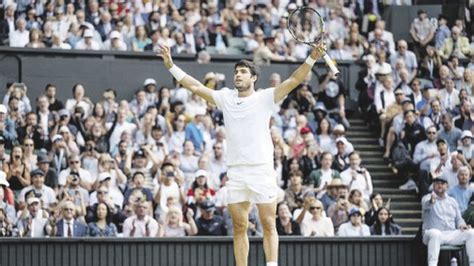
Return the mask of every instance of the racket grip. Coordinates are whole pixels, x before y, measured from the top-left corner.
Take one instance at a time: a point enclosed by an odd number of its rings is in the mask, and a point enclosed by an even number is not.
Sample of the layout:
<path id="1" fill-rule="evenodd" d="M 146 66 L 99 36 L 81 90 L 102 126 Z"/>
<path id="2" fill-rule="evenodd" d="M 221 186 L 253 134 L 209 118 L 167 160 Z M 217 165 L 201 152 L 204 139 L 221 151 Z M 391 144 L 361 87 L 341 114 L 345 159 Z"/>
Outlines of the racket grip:
<path id="1" fill-rule="evenodd" d="M 329 56 L 328 54 L 325 54 L 323 57 L 325 61 L 329 68 L 330 68 L 331 72 L 333 72 L 336 77 L 340 72 L 335 65 L 333 61 Z"/>

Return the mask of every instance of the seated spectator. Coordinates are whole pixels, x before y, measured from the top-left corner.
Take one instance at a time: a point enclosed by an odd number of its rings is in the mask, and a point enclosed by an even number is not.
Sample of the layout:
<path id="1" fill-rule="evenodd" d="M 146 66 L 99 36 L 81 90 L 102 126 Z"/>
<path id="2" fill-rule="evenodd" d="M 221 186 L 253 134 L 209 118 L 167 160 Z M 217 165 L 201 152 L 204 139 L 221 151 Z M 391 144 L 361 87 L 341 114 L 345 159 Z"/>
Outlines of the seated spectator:
<path id="1" fill-rule="evenodd" d="M 400 135 L 402 141 L 409 150 L 412 155 L 415 148 L 418 143 L 422 141 L 426 138 L 425 131 L 424 127 L 419 123 L 416 114 L 413 110 L 408 111 L 404 112 L 405 122 L 405 126 L 402 131 Z"/>
<path id="2" fill-rule="evenodd" d="M 457 149 L 458 153 L 459 153 L 463 154 L 466 160 L 472 165 L 474 156 L 474 145 L 472 142 L 472 132 L 468 130 L 463 131 L 463 132 L 461 136 L 461 143 L 458 147 Z"/>
<path id="3" fill-rule="evenodd" d="M 14 225 L 8 217 L 4 208 L 2 207 L 0 207 L 0 236 L 3 237 L 11 237 L 13 234 L 13 227 Z"/>
<path id="4" fill-rule="evenodd" d="M 474 113 L 471 109 L 472 105 L 470 101 L 468 99 L 462 100 L 460 106 L 460 115 L 457 116 L 453 118 L 453 123 L 455 127 L 460 129 L 469 131 L 470 129 L 474 127 L 474 121 L 473 117 Z"/>
<path id="5" fill-rule="evenodd" d="M 373 189 L 372 179 L 370 174 L 366 168 L 360 168 L 361 160 L 359 151 L 354 151 L 349 155 L 350 163 L 350 167 L 341 173 L 341 177 L 342 183 L 348 187 L 349 191 L 356 189 L 362 193 L 362 197 L 365 201 L 369 201 L 369 197 L 372 195 Z M 369 211 L 366 208 L 365 211 Z"/>
<path id="6" fill-rule="evenodd" d="M 25 210 L 19 218 L 16 226 L 18 230 L 18 237 L 46 237 L 46 227 L 48 220 L 49 215 L 47 211 L 41 208 L 41 199 L 35 197 L 31 197 L 27 199 L 27 210 Z"/>
<path id="7" fill-rule="evenodd" d="M 20 18 L 16 20 L 16 30 L 10 32 L 9 35 L 9 46 L 12 47 L 25 47 L 29 42 L 29 32 L 26 28 L 26 21 L 24 18 Z"/>
<path id="8" fill-rule="evenodd" d="M 422 201 L 423 224 L 422 229 L 423 239 L 423 243 L 428 246 L 428 265 L 438 265 L 439 254 L 441 245 L 466 245 L 468 249 L 466 251 L 471 261 L 474 255 L 472 248 L 474 241 L 474 232 L 465 222 L 461 215 L 459 207 L 455 199 L 447 195 L 447 180 L 442 176 L 433 179 L 433 193 L 423 196 Z"/>
<path id="9" fill-rule="evenodd" d="M 74 48 L 78 50 L 100 50 L 100 44 L 93 39 L 94 35 L 94 33 L 92 30 L 88 29 L 86 29 L 83 34 L 83 38 L 78 42 L 77 43 Z"/>
<path id="10" fill-rule="evenodd" d="M 350 205 L 350 204 L 347 199 L 347 187 L 340 187 L 338 191 L 338 198 L 336 202 L 328 208 L 327 213 L 327 217 L 331 218 L 336 233 L 338 230 L 340 225 L 348 221 L 348 212 Z M 343 191 L 346 195 L 342 195 Z"/>
<path id="11" fill-rule="evenodd" d="M 362 216 L 361 211 L 357 208 L 352 208 L 349 212 L 348 216 L 350 220 L 340 226 L 338 231 L 337 234 L 338 236 L 349 237 L 355 237 L 370 236 L 370 229 L 367 225 L 362 223 Z"/>
<path id="12" fill-rule="evenodd" d="M 108 205 L 104 203 L 98 203 L 95 212 L 95 216 L 94 221 L 88 224 L 88 235 L 92 237 L 113 237 L 117 236 L 117 230 L 116 226 L 112 222 L 112 213 Z"/>
<path id="13" fill-rule="evenodd" d="M 290 184 L 285 191 L 285 198 L 286 204 L 292 214 L 295 209 L 303 207 L 304 196 L 305 197 L 307 193 L 311 191 L 311 189 L 303 185 L 303 172 L 298 170 L 290 172 Z"/>
<path id="14" fill-rule="evenodd" d="M 164 214 L 168 211 L 167 203 L 169 196 L 177 199 L 180 205 L 185 203 L 185 196 L 184 189 L 181 187 L 183 182 L 182 178 L 178 175 L 173 164 L 169 162 L 165 162 L 161 167 L 161 174 L 158 181 L 160 185 L 159 186 L 155 196 L 155 202 L 157 205 L 156 212 Z"/>
<path id="15" fill-rule="evenodd" d="M 6 180 L 6 176 L 4 172 L 0 171 L 0 208 L 3 208 L 6 216 L 10 219 L 11 222 L 16 222 L 16 211 L 14 206 L 13 197 L 13 192 L 7 188 L 9 184 Z M 12 199 L 7 199 L 10 198 Z"/>
<path id="16" fill-rule="evenodd" d="M 429 126 L 435 126 L 436 130 L 439 131 L 442 127 L 442 113 L 441 104 L 439 100 L 438 99 L 434 99 L 430 102 L 429 106 L 432 109 L 427 113 L 429 114 L 423 114 L 423 111 L 421 110 L 422 115 L 420 118 L 420 120 L 425 128 L 427 130 Z M 423 91 L 427 91 L 429 90 L 425 90 Z M 430 108 L 426 108 L 427 110 Z"/>
<path id="17" fill-rule="evenodd" d="M 319 147 L 322 152 L 326 152 L 331 154 L 335 154 L 336 152 L 336 145 L 334 140 L 331 135 L 332 131 L 329 119 L 325 118 L 323 118 L 319 123 L 318 127 L 316 140 L 319 145 Z"/>
<path id="18" fill-rule="evenodd" d="M 318 198 L 321 198 L 325 192 L 328 185 L 332 179 L 336 178 L 340 178 L 339 171 L 331 169 L 331 167 L 333 160 L 333 156 L 328 152 L 323 152 L 321 156 L 321 168 L 313 170 L 310 175 L 308 181 L 308 186 L 314 189 L 314 192 L 318 194 Z"/>
<path id="19" fill-rule="evenodd" d="M 317 96 L 318 101 L 323 102 L 329 113 L 335 114 L 335 120 L 343 124 L 347 128 L 350 126 L 348 120 L 346 119 L 345 106 L 346 89 L 344 84 L 341 80 L 336 77 L 334 73 L 329 72 L 319 79 L 321 92 L 318 93 Z"/>
<path id="20" fill-rule="evenodd" d="M 203 236 L 223 236 L 227 234 L 227 230 L 224 226 L 224 220 L 221 215 L 215 214 L 215 206 L 213 202 L 209 200 L 206 200 L 200 204 L 201 217 L 196 220 L 196 224 L 198 228 L 198 235 Z"/>
<path id="21" fill-rule="evenodd" d="M 443 44 L 441 48 L 439 48 L 440 54 L 443 59 L 447 59 L 453 55 L 459 58 L 465 58 L 469 57 L 470 53 L 469 39 L 467 37 L 461 36 L 461 29 L 457 26 L 453 26 L 451 30 L 451 37 L 445 39 Z"/>
<path id="22" fill-rule="evenodd" d="M 398 43 L 398 51 L 390 56 L 390 59 L 392 67 L 395 67 L 395 62 L 396 64 L 397 59 L 403 59 L 405 63 L 405 65 L 409 73 L 409 80 L 411 80 L 416 76 L 418 67 L 417 59 L 415 55 L 412 51 L 406 50 L 408 49 L 408 45 L 406 41 L 404 40 L 399 40 Z"/>
<path id="23" fill-rule="evenodd" d="M 186 216 L 188 223 L 183 221 L 183 213 L 179 207 L 174 206 L 169 208 L 165 218 L 164 229 L 164 237 L 176 237 L 193 236 L 197 234 L 198 230 L 193 217 L 194 215 L 192 209 L 188 208 L 186 212 Z"/>
<path id="24" fill-rule="evenodd" d="M 111 31 L 109 35 L 109 39 L 105 41 L 102 45 L 102 49 L 104 50 L 115 51 L 127 51 L 127 45 L 122 39 L 122 34 L 117 31 Z"/>
<path id="25" fill-rule="evenodd" d="M 277 210 L 276 227 L 279 236 L 280 235 L 287 236 L 291 235 L 296 236 L 301 235 L 300 227 L 298 223 L 294 220 L 287 203 L 283 202 L 278 204 Z"/>
<path id="26" fill-rule="evenodd" d="M 323 206 L 321 202 L 313 197 L 310 197 L 306 200 L 303 208 L 299 214 L 296 220 L 300 225 L 302 234 L 304 236 L 334 236 L 334 227 L 331 218 L 323 216 Z"/>
<path id="27" fill-rule="evenodd" d="M 380 208 L 384 207 L 388 209 L 390 209 L 390 200 L 384 205 L 383 199 L 381 194 L 379 193 L 375 193 L 370 196 L 370 208 L 365 214 L 365 222 L 368 226 L 372 226 L 376 221 L 378 216 L 377 217 L 377 212 Z"/>
<path id="28" fill-rule="evenodd" d="M 338 196 L 338 191 L 340 187 L 346 187 L 343 183 L 340 178 L 335 178 L 331 180 L 331 181 L 328 185 L 326 191 L 320 200 L 323 205 L 325 213 L 326 212 L 327 212 L 329 207 L 335 204 L 337 200 Z"/>
<path id="29" fill-rule="evenodd" d="M 336 142 L 337 152 L 334 157 L 334 161 L 332 167 L 334 169 L 340 172 L 341 172 L 349 168 L 349 154 L 346 153 L 346 143 L 349 144 L 349 143 L 345 137 L 338 137 L 335 142 Z"/>
<path id="30" fill-rule="evenodd" d="M 458 152 L 453 152 L 450 157 L 451 163 L 445 167 L 443 169 L 441 173 L 447 180 L 448 182 L 448 187 L 451 188 L 457 185 L 458 185 L 458 173 L 459 169 L 463 166 L 470 168 L 470 165 L 462 154 Z"/>
<path id="31" fill-rule="evenodd" d="M 21 190 L 19 197 L 19 204 L 23 205 L 23 204 L 27 203 L 23 200 L 25 199 L 25 194 L 33 189 L 37 193 L 41 194 L 42 207 L 48 210 L 55 207 L 57 203 L 56 194 L 54 190 L 44 184 L 45 178 L 45 174 L 41 169 L 36 169 L 30 173 L 31 181 L 32 185 L 26 187 Z"/>
<path id="32" fill-rule="evenodd" d="M 124 221 L 123 228 L 123 237 L 159 237 L 163 236 L 163 228 L 152 216 L 148 215 L 149 211 L 149 205 L 144 201 L 140 201 L 132 205 L 134 209 L 134 215 L 130 216 Z"/>
<path id="33" fill-rule="evenodd" d="M 87 236 L 87 226 L 83 223 L 75 218 L 75 211 L 76 209 L 74 203 L 68 200 L 60 206 L 62 211 L 62 216 L 63 218 L 59 220 L 56 224 L 55 228 L 51 231 L 50 236 L 66 237 L 82 237 Z"/>
<path id="34" fill-rule="evenodd" d="M 448 112 L 452 112 L 459 103 L 459 92 L 460 91 L 456 90 L 454 81 L 450 78 L 446 78 L 446 84 L 445 88 L 441 89 L 438 94 L 438 99 L 439 99 L 441 103 L 442 109 L 447 111 Z"/>
<path id="35" fill-rule="evenodd" d="M 11 159 L 8 163 L 3 165 L 3 170 L 6 174 L 6 179 L 9 183 L 9 188 L 13 190 L 14 192 L 18 192 L 31 184 L 30 171 L 28 167 L 23 161 L 22 156 L 23 158 L 23 152 L 21 146 L 13 146 L 11 153 Z"/>
<path id="36" fill-rule="evenodd" d="M 80 178 L 80 186 L 89 191 L 92 190 L 94 184 L 96 180 L 95 178 L 91 176 L 89 172 L 81 167 L 81 163 L 80 159 L 78 155 L 70 155 L 68 158 L 68 163 L 69 167 L 66 169 L 60 172 L 58 179 L 59 186 L 62 187 L 66 185 L 67 177 L 72 173 L 76 173 Z"/>
<path id="37" fill-rule="evenodd" d="M 334 60 L 353 60 L 353 58 L 352 53 L 345 49 L 344 44 L 344 40 L 341 38 L 334 40 L 334 49 L 332 49 L 328 51 L 328 55 Z"/>
<path id="38" fill-rule="evenodd" d="M 208 173 L 207 171 L 201 169 L 195 172 L 195 179 L 191 185 L 187 193 L 187 203 L 188 205 L 192 205 L 196 204 L 197 199 L 194 198 L 197 190 L 201 190 L 202 192 L 202 196 L 212 201 L 214 200 L 215 192 L 214 190 L 207 185 Z"/>
<path id="39" fill-rule="evenodd" d="M 357 189 L 352 189 L 349 194 L 349 198 L 350 208 L 358 208 L 363 216 L 368 209 L 369 209 L 362 196 L 362 192 Z"/>
<path id="40" fill-rule="evenodd" d="M 344 137 L 345 139 L 344 145 L 345 149 L 345 154 L 349 155 L 350 154 L 354 151 L 354 146 L 349 142 L 345 136 L 346 136 L 346 130 L 342 124 L 338 124 L 336 125 L 335 125 L 332 131 L 332 133 L 334 137 L 337 141 L 338 138 Z"/>
<path id="41" fill-rule="evenodd" d="M 422 60 L 420 68 L 422 75 L 422 77 L 431 80 L 433 80 L 438 77 L 439 70 L 442 65 L 442 61 L 438 51 L 437 51 L 435 47 L 428 45 L 426 48 L 426 54 Z"/>
<path id="42" fill-rule="evenodd" d="M 463 217 L 470 217 L 472 213 L 465 213 L 469 206 L 472 197 L 474 193 L 473 189 L 470 185 L 471 169 L 466 166 L 462 166 L 458 169 L 457 174 L 458 184 L 454 186 L 450 186 L 447 192 L 448 195 L 456 200 L 460 211 Z M 448 184 L 449 186 L 449 181 Z"/>
<path id="43" fill-rule="evenodd" d="M 431 159 L 437 157 L 439 155 L 436 143 L 437 135 L 437 131 L 436 126 L 432 125 L 426 129 L 426 133 L 427 139 L 420 142 L 415 146 L 413 158 L 413 162 L 417 164 L 421 170 L 429 171 Z"/>
<path id="44" fill-rule="evenodd" d="M 132 175 L 131 182 L 124 194 L 124 205 L 129 204 L 135 203 L 137 199 L 146 200 L 146 201 L 151 203 L 153 200 L 153 192 L 149 189 L 144 187 L 145 177 L 144 179 L 144 174 L 141 172 L 137 171 Z"/>
<path id="45" fill-rule="evenodd" d="M 379 235 L 383 236 L 392 235 L 401 235 L 401 227 L 395 223 L 393 222 L 393 218 L 391 214 L 389 209 L 384 207 L 380 207 L 376 213 L 377 218 L 374 224 L 370 227 L 370 231 L 371 235 Z"/>
<path id="46" fill-rule="evenodd" d="M 107 205 L 110 212 L 112 216 L 112 221 L 116 226 L 119 232 L 123 231 L 122 230 L 123 223 L 126 218 L 124 214 L 120 205 L 115 205 L 109 193 L 109 188 L 104 184 L 97 186 L 96 192 L 97 198 L 97 203 L 88 205 L 86 208 L 86 213 L 85 220 L 88 224 L 94 221 L 94 218 L 97 212 L 96 211 L 97 207 L 101 202 Z M 125 205 L 126 207 L 134 205 L 132 204 L 130 205 Z"/>

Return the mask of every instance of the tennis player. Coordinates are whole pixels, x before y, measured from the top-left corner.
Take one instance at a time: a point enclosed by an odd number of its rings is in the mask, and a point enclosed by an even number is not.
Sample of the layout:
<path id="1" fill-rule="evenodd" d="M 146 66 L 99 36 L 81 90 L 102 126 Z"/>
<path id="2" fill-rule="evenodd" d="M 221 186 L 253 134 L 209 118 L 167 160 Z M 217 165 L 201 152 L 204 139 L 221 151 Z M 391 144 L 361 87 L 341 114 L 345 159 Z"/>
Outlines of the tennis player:
<path id="1" fill-rule="evenodd" d="M 275 88 L 264 89 L 257 92 L 254 87 L 258 77 L 257 69 L 252 62 L 245 60 L 238 61 L 234 67 L 234 82 L 235 90 L 225 89 L 216 91 L 208 88 L 174 64 L 169 47 L 161 46 L 159 56 L 163 58 L 164 64 L 171 74 L 182 86 L 218 107 L 223 112 L 227 144 L 226 162 L 228 166 L 227 174 L 229 179 L 227 183 L 228 197 L 228 210 L 233 221 L 234 235 L 233 239 L 235 260 L 237 266 L 246 266 L 248 262 L 249 243 L 247 234 L 248 222 L 248 215 L 252 202 L 257 205 L 260 219 L 263 227 L 263 243 L 267 266 L 277 266 L 278 256 L 278 236 L 275 225 L 276 219 L 277 190 L 276 175 L 273 165 L 273 155 L 274 149 L 270 133 L 269 124 L 275 103 L 279 102 L 301 83 L 312 68 L 317 59 L 324 55 L 324 45 L 313 46 L 310 56 L 300 65 L 290 77 Z"/>

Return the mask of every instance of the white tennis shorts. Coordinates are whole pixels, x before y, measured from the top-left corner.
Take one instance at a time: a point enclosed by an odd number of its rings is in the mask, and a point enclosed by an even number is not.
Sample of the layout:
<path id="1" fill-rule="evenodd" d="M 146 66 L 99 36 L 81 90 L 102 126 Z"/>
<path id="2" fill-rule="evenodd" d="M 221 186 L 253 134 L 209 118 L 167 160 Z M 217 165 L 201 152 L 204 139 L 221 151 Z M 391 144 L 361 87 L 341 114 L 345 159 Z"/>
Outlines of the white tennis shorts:
<path id="1" fill-rule="evenodd" d="M 226 184 L 227 190 L 228 204 L 238 203 L 247 201 L 253 203 L 273 203 L 277 198 L 278 188 L 276 180 L 276 173 L 273 167 L 273 164 L 264 164 L 262 165 L 246 165 L 230 166 L 227 172 L 227 175 L 229 179 Z"/>

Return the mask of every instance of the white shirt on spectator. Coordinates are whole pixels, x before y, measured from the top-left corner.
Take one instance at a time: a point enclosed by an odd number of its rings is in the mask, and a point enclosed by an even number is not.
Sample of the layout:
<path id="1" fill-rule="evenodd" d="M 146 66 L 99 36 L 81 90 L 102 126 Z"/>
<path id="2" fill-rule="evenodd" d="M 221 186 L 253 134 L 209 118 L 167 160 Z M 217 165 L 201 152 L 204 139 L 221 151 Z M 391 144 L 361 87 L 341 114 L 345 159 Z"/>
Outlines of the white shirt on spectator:
<path id="1" fill-rule="evenodd" d="M 382 34 L 382 35 L 381 39 L 387 42 L 388 42 L 389 46 L 390 53 L 393 53 L 395 50 L 395 44 L 394 40 L 393 35 L 391 32 L 384 30 Z M 373 39 L 374 41 L 374 31 L 371 31 L 368 36 L 368 40 L 370 43 Z"/>
<path id="2" fill-rule="evenodd" d="M 158 184 L 155 178 L 154 180 L 156 191 L 153 191 L 155 195 L 160 187 L 161 188 L 161 192 L 159 206 L 164 212 L 168 212 L 167 199 L 170 197 L 172 197 L 179 200 L 180 198 L 180 188 L 176 182 L 174 181 L 173 180 L 169 186 L 167 186 L 163 184 Z"/>
<path id="3" fill-rule="evenodd" d="M 177 101 L 181 101 L 184 104 L 186 104 L 189 100 L 191 94 L 190 93 L 188 90 L 182 87 L 178 87 L 171 90 L 171 102 L 173 103 Z"/>
<path id="4" fill-rule="evenodd" d="M 41 200 L 44 207 L 48 207 L 52 204 L 56 203 L 57 202 L 56 195 L 55 191 L 51 188 L 45 185 L 44 185 L 39 189 L 37 189 L 32 185 L 25 187 L 20 191 L 19 199 L 18 199 L 20 203 L 24 203 L 25 201 L 25 194 L 31 190 L 35 190 L 35 192 L 41 194 Z"/>
<path id="5" fill-rule="evenodd" d="M 218 190 L 217 191 L 214 198 L 215 198 L 215 206 L 219 208 L 220 207 L 227 207 L 227 187 L 223 186 L 225 187 L 222 187 Z"/>
<path id="6" fill-rule="evenodd" d="M 209 163 L 210 177 L 208 181 L 208 185 L 215 190 L 219 188 L 221 183 L 220 178 L 220 174 L 227 171 L 227 167 L 224 159 L 218 160 L 215 159 L 212 155 Z"/>
<path id="7" fill-rule="evenodd" d="M 429 140 L 425 140 L 420 142 L 415 146 L 414 156 L 413 154 L 413 159 L 416 164 L 420 164 L 420 169 L 429 171 L 430 169 L 430 158 L 427 157 L 433 154 L 435 154 L 437 158 L 439 155 L 438 149 L 435 141 L 431 142 Z"/>
<path id="8" fill-rule="evenodd" d="M 43 213 L 43 212 L 47 212 L 41 209 L 39 210 L 38 210 L 36 215 L 35 217 L 29 216 L 31 219 L 31 227 L 29 232 L 27 235 L 30 237 L 45 237 L 45 226 L 47 225 L 48 221 L 48 216 Z M 19 224 L 23 221 L 19 220 Z"/>
<path id="9" fill-rule="evenodd" d="M 417 59 L 414 53 L 406 49 L 405 54 L 406 55 L 402 55 L 399 53 L 398 52 L 391 55 L 390 57 L 392 68 L 395 68 L 396 63 L 398 59 L 403 59 L 405 63 L 407 69 L 410 73 L 414 71 L 414 69 L 418 68 Z"/>
<path id="10" fill-rule="evenodd" d="M 91 43 L 89 45 L 85 43 L 84 39 L 82 39 L 76 44 L 75 49 L 80 50 L 100 50 L 100 44 L 95 41 L 96 40 L 91 40 Z"/>
<path id="11" fill-rule="evenodd" d="M 352 55 L 349 51 L 343 49 L 339 49 L 337 50 L 330 50 L 328 54 L 334 60 L 353 60 L 353 56 Z"/>
<path id="12" fill-rule="evenodd" d="M 108 195 L 109 195 L 114 205 L 122 207 L 124 202 L 124 197 L 121 191 L 116 187 L 110 186 Z M 97 191 L 94 191 L 94 192 L 90 194 L 90 198 L 89 205 L 91 206 L 98 202 L 97 197 Z"/>
<path id="13" fill-rule="evenodd" d="M 150 216 L 146 215 L 143 220 L 139 220 L 136 215 L 133 215 L 125 220 L 123 226 L 123 236 L 126 237 L 147 237 L 146 234 L 146 225 L 148 222 L 149 237 L 156 237 L 158 232 L 159 226 L 157 221 Z M 134 235 L 130 235 L 133 228 L 133 223 L 135 226 L 135 230 Z"/>
<path id="14" fill-rule="evenodd" d="M 117 122 L 113 131 L 110 137 L 109 142 L 111 149 L 120 142 L 120 138 L 123 132 L 127 131 L 133 136 L 137 127 L 135 124 L 125 121 L 122 123 Z"/>
<path id="15" fill-rule="evenodd" d="M 93 184 L 96 180 L 94 177 L 92 177 L 90 173 L 86 170 L 82 168 L 79 168 L 78 172 L 81 179 L 89 183 Z M 65 186 L 67 179 L 71 172 L 71 169 L 69 168 L 66 169 L 61 171 L 58 178 L 58 184 L 61 186 Z"/>
<path id="16" fill-rule="evenodd" d="M 349 167 L 349 168 L 345 170 L 340 174 L 343 184 L 348 186 L 349 187 L 349 191 L 356 189 L 357 189 L 361 192 L 364 199 L 364 200 L 368 201 L 370 196 L 371 195 L 373 191 L 373 187 L 371 177 L 369 172 L 367 170 L 366 174 L 366 178 L 363 174 L 358 173 L 356 170 Z M 354 181 L 352 177 L 353 173 L 355 175 L 355 179 Z"/>
<path id="17" fill-rule="evenodd" d="M 366 225 L 362 223 L 361 225 L 357 227 L 353 226 L 351 222 L 350 221 L 345 223 L 340 226 L 337 234 L 338 236 L 349 237 L 357 237 L 370 236 L 370 228 Z"/>
<path id="18" fill-rule="evenodd" d="M 393 91 L 392 89 L 388 90 L 385 89 L 379 93 L 374 94 L 374 102 L 378 113 L 386 111 L 387 107 L 391 105 L 396 102 L 395 96 Z M 383 96 L 383 101 L 382 99 Z"/>
<path id="19" fill-rule="evenodd" d="M 301 224 L 301 231 L 302 235 L 306 237 L 308 236 L 329 237 L 334 236 L 334 227 L 331 219 L 327 217 L 320 217 L 318 221 L 314 220 L 311 216 L 312 215 L 304 215 L 310 217 L 310 219 L 304 219 Z"/>
<path id="20" fill-rule="evenodd" d="M 459 102 L 459 92 L 455 89 L 453 89 L 451 93 L 448 92 L 446 88 L 440 90 L 438 94 L 438 98 L 440 99 L 442 109 L 445 110 L 450 109 L 448 110 L 453 110 Z"/>
<path id="21" fill-rule="evenodd" d="M 9 37 L 9 43 L 10 47 L 25 47 L 29 42 L 29 31 L 26 30 L 22 31 L 16 30 L 12 32 L 10 32 Z"/>

